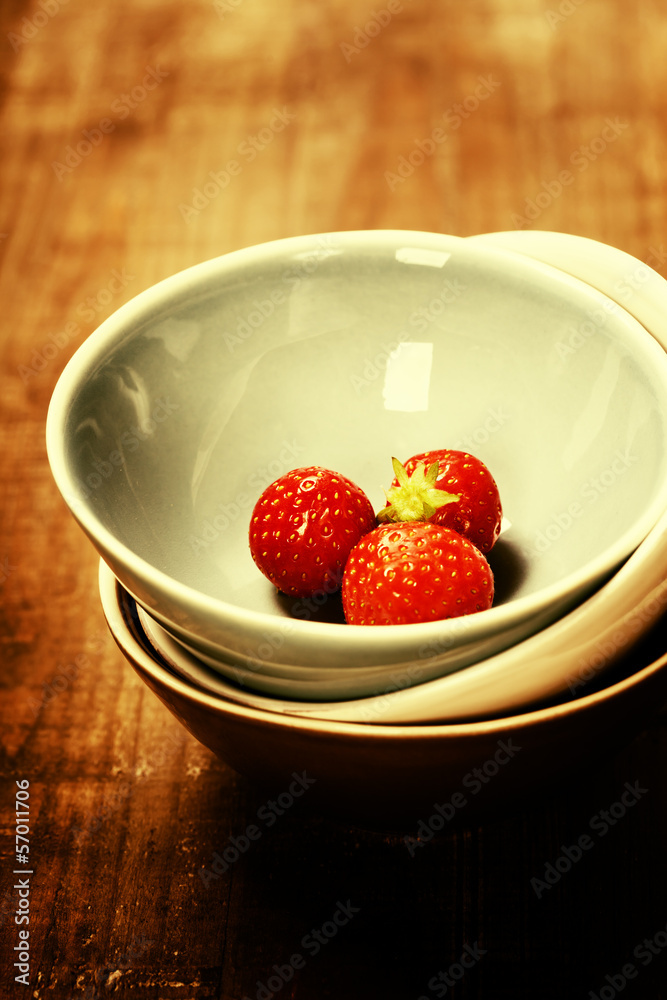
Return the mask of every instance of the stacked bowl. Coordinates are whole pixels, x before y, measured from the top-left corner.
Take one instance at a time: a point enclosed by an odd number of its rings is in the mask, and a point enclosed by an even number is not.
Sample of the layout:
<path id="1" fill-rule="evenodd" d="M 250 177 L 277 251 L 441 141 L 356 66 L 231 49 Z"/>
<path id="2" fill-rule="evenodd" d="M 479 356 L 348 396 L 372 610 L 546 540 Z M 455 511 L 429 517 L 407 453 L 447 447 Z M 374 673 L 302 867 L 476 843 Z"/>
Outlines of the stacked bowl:
<path id="1" fill-rule="evenodd" d="M 475 765 L 503 773 L 484 796 L 489 802 L 601 747 L 662 701 L 667 687 L 666 666 L 646 637 L 663 612 L 667 586 L 667 282 L 636 259 L 588 239 L 549 233 L 493 234 L 470 239 L 403 231 L 369 231 L 291 238 L 231 253 L 172 276 L 124 305 L 79 348 L 56 385 L 47 422 L 48 459 L 61 494 L 101 556 L 100 590 L 107 621 L 122 651 L 152 689 L 197 738 L 241 773 L 274 785 L 295 772 L 313 774 L 313 800 L 335 809 L 411 815 L 457 787 Z M 265 486 L 292 468 L 317 465 L 337 471 L 362 487 L 378 511 L 391 480 L 391 459 L 439 448 L 469 450 L 489 467 L 498 485 L 505 515 L 501 536 L 489 555 L 497 592 L 493 608 L 473 615 L 414 625 L 346 625 L 337 594 L 289 600 L 261 575 L 249 554 L 248 527 L 254 505 Z"/>

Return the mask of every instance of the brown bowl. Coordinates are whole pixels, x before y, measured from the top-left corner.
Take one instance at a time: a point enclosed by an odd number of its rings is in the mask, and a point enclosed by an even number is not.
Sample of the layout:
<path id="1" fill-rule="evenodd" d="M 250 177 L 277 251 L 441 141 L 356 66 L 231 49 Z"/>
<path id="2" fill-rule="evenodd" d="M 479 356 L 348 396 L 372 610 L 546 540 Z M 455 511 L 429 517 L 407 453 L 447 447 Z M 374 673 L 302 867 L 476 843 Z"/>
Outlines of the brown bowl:
<path id="1" fill-rule="evenodd" d="M 258 784 L 307 800 L 310 807 L 329 814 L 415 829 L 416 836 L 496 807 L 536 789 L 574 766 L 580 768 L 618 748 L 649 720 L 667 699 L 667 653 L 647 664 L 648 647 L 637 650 L 613 672 L 614 682 L 582 697 L 505 718 L 460 724 L 390 725 L 341 723 L 289 716 L 245 707 L 204 692 L 175 675 L 157 654 L 141 629 L 134 601 L 103 563 L 100 570 L 100 592 L 107 623 L 122 652 L 151 690 L 196 739 L 236 771 Z"/>

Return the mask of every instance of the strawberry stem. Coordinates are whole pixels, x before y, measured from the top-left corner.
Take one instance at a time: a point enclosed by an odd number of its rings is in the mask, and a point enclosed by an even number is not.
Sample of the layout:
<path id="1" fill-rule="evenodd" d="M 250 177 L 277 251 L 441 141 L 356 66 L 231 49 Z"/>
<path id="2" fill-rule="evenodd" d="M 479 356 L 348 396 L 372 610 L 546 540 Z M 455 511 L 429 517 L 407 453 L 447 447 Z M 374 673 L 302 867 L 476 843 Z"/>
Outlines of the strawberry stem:
<path id="1" fill-rule="evenodd" d="M 439 470 L 439 463 L 435 460 L 431 465 L 419 464 L 411 476 L 397 458 L 392 458 L 392 464 L 398 484 L 385 491 L 388 504 L 376 516 L 380 523 L 395 522 L 428 521 L 440 507 L 460 499 L 459 495 L 447 493 L 435 486 Z"/>

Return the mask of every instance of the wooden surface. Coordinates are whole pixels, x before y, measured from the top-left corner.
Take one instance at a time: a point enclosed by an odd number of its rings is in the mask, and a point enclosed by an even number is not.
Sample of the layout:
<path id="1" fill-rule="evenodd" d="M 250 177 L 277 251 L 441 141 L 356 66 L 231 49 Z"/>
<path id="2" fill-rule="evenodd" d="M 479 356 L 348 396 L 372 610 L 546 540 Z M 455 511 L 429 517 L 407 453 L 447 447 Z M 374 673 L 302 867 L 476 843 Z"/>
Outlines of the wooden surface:
<path id="1" fill-rule="evenodd" d="M 44 451 L 44 421 L 50 395 L 66 360 L 102 319 L 130 297 L 181 268 L 234 249 L 288 235 L 360 228 L 413 228 L 461 234 L 529 227 L 576 233 L 614 244 L 667 274 L 666 223 L 667 20 L 659 0 L 378 0 L 224 0 L 4 1 L 0 8 L 1 94 L 0 224 L 2 539 L 0 543 L 2 782 L 0 998 L 186 1000 L 260 998 L 464 998 L 667 998 L 666 716 L 640 720 L 641 731 L 617 756 L 506 812 L 444 833 L 412 858 L 400 836 L 329 821 L 295 806 L 221 878 L 205 887 L 198 870 L 245 829 L 266 799 L 189 737 L 129 668 L 106 631 L 96 589 L 97 558 L 54 489 Z M 31 884 L 29 986 L 16 980 L 15 783 L 29 781 Z M 623 791 L 626 782 L 648 790 L 540 899 L 532 883 Z M 302 942 L 349 902 L 351 918 L 316 953 Z M 415 167 L 414 149 L 437 147 Z M 304 964 L 290 975 L 290 958 L 299 952 Z"/>

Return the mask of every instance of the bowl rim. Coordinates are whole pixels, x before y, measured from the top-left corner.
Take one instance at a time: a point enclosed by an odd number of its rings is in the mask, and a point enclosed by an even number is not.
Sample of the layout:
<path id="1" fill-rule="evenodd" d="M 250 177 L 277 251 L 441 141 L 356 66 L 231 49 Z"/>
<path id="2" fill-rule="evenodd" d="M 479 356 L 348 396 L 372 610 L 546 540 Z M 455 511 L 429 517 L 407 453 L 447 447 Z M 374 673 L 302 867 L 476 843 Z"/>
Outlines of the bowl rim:
<path id="1" fill-rule="evenodd" d="M 198 689 L 170 672 L 139 641 L 128 624 L 126 616 L 129 612 L 126 602 L 134 600 L 104 561 L 99 561 L 98 584 L 103 613 L 110 631 L 121 652 L 139 671 L 148 675 L 161 689 L 165 688 L 203 709 L 286 730 L 302 730 L 319 735 L 365 737 L 374 740 L 417 740 L 428 738 L 473 738 L 523 730 L 590 711 L 622 696 L 667 669 L 667 653 L 628 677 L 598 691 L 558 704 L 515 715 L 475 722 L 400 724 L 354 723 L 282 714 L 240 705 Z"/>
<path id="2" fill-rule="evenodd" d="M 639 519 L 599 555 L 565 577 L 535 592 L 465 617 L 402 625 L 365 626 L 307 621 L 241 607 L 200 591 L 152 565 L 121 542 L 82 500 L 73 495 L 74 478 L 70 473 L 63 430 L 72 404 L 74 390 L 96 366 L 103 354 L 115 344 L 119 330 L 143 323 L 155 310 L 164 310 L 163 292 L 168 291 L 168 300 L 198 288 L 223 269 L 246 261 L 274 260 L 277 253 L 312 253 L 322 251 L 323 241 L 345 241 L 346 247 L 388 244 L 397 240 L 417 240 L 445 253 L 447 247 L 466 247 L 496 259 L 512 260 L 520 269 L 539 273 L 600 298 L 607 297 L 594 286 L 555 267 L 517 251 L 446 234 L 413 230 L 378 229 L 319 233 L 288 237 L 242 248 L 193 265 L 150 285 L 116 310 L 82 342 L 67 363 L 56 384 L 49 403 L 46 422 L 46 450 L 52 474 L 58 488 L 76 520 L 106 560 L 122 568 L 123 583 L 134 597 L 168 628 L 175 627 L 195 640 L 218 643 L 166 614 L 153 595 L 156 590 L 172 610 L 177 606 L 189 622 L 200 621 L 202 615 L 218 624 L 217 632 L 241 629 L 246 638 L 270 627 L 282 636 L 308 637 L 330 643 L 353 643 L 360 651 L 389 642 L 402 650 L 441 645 L 445 636 L 456 635 L 455 645 L 467 642 L 466 633 L 470 628 L 473 642 L 498 633 L 520 622 L 536 617 L 552 602 L 567 607 L 572 603 L 572 588 L 584 579 L 599 578 L 619 565 L 648 535 L 666 506 L 660 493 Z M 618 305 L 627 326 L 645 334 L 647 349 L 665 358 L 664 348 L 633 315 Z M 128 577 L 141 582 L 146 594 L 136 594 Z"/>

